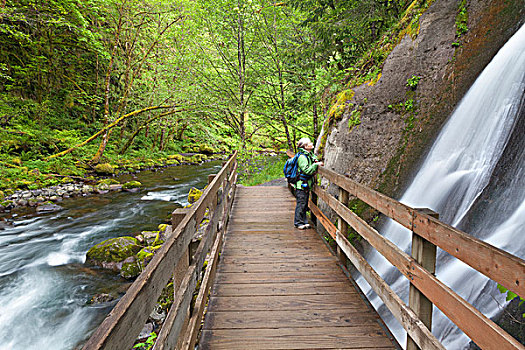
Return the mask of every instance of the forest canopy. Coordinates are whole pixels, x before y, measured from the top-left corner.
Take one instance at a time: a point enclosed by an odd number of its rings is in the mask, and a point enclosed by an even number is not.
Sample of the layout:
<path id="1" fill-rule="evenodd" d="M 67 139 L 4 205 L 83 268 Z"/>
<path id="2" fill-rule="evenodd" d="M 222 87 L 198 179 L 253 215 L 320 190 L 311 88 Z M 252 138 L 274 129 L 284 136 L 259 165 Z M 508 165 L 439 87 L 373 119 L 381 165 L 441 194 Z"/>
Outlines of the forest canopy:
<path id="1" fill-rule="evenodd" d="M 358 77 L 377 73 L 386 55 L 370 49 L 380 42 L 411 9 L 426 6 L 428 1 L 378 0 L 292 0 L 288 1 L 244 0 L 2 0 L 0 4 L 0 151 L 3 166 L 14 167 L 22 165 L 60 172 L 60 167 L 80 161 L 91 166 L 109 159 L 130 157 L 144 157 L 159 153 L 167 154 L 189 150 L 196 145 L 206 144 L 218 151 L 229 151 L 234 148 L 292 148 L 299 136 L 317 137 L 339 92 Z M 58 157 L 64 157 L 60 164 L 56 163 Z"/>

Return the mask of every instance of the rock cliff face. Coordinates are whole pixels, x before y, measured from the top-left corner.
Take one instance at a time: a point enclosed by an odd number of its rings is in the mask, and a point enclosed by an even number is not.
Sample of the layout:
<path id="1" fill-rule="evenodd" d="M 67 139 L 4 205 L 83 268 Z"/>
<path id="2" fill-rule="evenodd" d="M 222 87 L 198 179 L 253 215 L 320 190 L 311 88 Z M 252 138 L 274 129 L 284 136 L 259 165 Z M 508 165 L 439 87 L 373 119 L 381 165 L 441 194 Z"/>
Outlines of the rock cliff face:
<path id="1" fill-rule="evenodd" d="M 414 39 L 407 35 L 393 50 L 384 64 L 381 77 L 374 86 L 364 84 L 353 89 L 356 94 L 348 102 L 360 108 L 360 125 L 349 128 L 349 121 L 352 117 L 348 108 L 327 138 L 324 154 L 326 166 L 340 173 L 347 174 L 353 179 L 393 196 L 398 195 L 410 179 L 410 174 L 414 171 L 443 124 L 476 78 L 497 52 L 525 21 L 525 0 L 467 0 L 468 32 L 458 40 L 456 36 L 456 18 L 459 0 L 436 0 L 420 18 L 419 34 Z M 407 86 L 407 80 L 421 77 L 414 87 Z"/>

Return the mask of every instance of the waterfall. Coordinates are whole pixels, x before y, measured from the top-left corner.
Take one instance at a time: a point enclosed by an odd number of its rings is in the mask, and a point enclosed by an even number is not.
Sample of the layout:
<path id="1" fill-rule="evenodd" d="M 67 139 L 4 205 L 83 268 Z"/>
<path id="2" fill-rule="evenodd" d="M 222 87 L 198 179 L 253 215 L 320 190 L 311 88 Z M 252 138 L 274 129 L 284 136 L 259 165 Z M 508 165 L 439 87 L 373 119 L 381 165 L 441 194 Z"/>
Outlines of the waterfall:
<path id="1" fill-rule="evenodd" d="M 522 231 L 525 226 L 525 163 L 524 138 L 525 42 L 525 26 L 522 27 L 497 54 L 477 79 L 448 120 L 434 143 L 413 181 L 399 201 L 413 207 L 430 208 L 440 214 L 440 219 L 515 255 L 523 258 L 525 254 L 525 236 Z M 496 289 L 496 284 L 463 263 L 438 249 L 437 277 L 490 318 L 500 312 L 506 301 Z M 465 347 L 470 340 L 440 312 L 434 307 L 433 332 L 447 348 L 458 349 Z M 408 300 L 408 281 L 380 255 L 374 251 L 367 259 L 376 270 L 404 300 Z M 357 281 L 372 303 L 379 312 L 402 346 L 406 344 L 406 333 L 387 310 L 363 278 L 359 277 Z M 380 231 L 403 250 L 410 252 L 411 233 L 396 223 L 389 221 Z"/>

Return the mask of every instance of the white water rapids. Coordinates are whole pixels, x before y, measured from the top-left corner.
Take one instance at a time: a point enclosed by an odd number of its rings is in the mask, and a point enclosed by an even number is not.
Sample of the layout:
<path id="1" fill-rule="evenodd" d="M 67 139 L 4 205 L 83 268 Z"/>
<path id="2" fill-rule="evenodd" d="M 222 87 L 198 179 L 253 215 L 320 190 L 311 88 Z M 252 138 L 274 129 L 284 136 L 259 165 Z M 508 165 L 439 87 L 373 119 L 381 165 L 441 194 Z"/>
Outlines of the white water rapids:
<path id="1" fill-rule="evenodd" d="M 64 210 L 52 213 L 37 214 L 29 211 L 18 216 L 8 217 L 7 224 L 0 226 L 0 350 L 61 350 L 78 349 L 113 307 L 118 300 L 96 304 L 86 303 L 96 294 L 105 293 L 117 298 L 123 295 L 129 282 L 114 274 L 84 264 L 86 253 L 90 247 L 109 238 L 133 234 L 145 230 L 153 230 L 178 206 L 187 204 L 187 192 L 194 186 L 201 188 L 206 185 L 208 174 L 217 172 L 221 167 L 220 162 L 216 161 L 197 166 L 182 165 L 163 169 L 157 172 L 145 171 L 136 175 L 143 186 L 142 191 L 135 193 L 122 192 L 68 199 L 60 203 Z M 127 181 L 132 180 L 131 175 L 124 175 Z"/>
<path id="2" fill-rule="evenodd" d="M 459 226 L 466 231 L 496 246 L 522 258 L 525 257 L 525 153 L 523 147 L 510 156 L 513 162 L 507 162 L 501 172 L 504 180 L 491 178 L 514 131 L 522 133 L 513 137 L 524 138 L 523 131 L 515 127 L 523 104 L 525 85 L 525 25 L 501 49 L 477 79 L 448 120 L 434 143 L 413 181 L 400 200 L 411 207 L 431 209 L 439 213 L 441 220 L 454 226 Z M 487 316 L 492 317 L 501 311 L 505 302 L 504 297 L 495 289 L 497 284 L 444 252 L 438 251 L 437 277 Z M 461 349 L 468 345 L 469 339 L 434 307 L 433 332 L 448 349 Z M 408 299 L 408 281 L 381 256 L 375 250 L 367 259 L 376 270 L 404 300 Z M 402 346 L 406 345 L 406 333 L 397 322 L 386 310 L 380 299 L 372 291 L 364 279 L 359 276 L 358 283 L 379 312 Z M 403 250 L 410 252 L 411 233 L 390 220 L 380 231 Z M 481 206 L 476 203 L 489 191 L 491 195 Z M 498 180 L 498 186 L 490 184 Z"/>

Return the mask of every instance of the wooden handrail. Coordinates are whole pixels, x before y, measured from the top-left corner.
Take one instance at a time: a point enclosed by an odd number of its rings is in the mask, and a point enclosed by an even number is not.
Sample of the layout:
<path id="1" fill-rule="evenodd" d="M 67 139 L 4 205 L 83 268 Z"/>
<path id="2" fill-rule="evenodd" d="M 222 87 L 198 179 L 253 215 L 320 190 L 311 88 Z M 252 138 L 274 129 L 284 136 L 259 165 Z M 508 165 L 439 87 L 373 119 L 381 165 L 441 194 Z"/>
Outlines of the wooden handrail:
<path id="1" fill-rule="evenodd" d="M 421 321 L 418 317 L 388 285 L 349 242 L 312 201 L 309 204 L 313 214 L 317 217 L 330 235 L 356 268 L 365 278 L 395 317 L 397 318 L 406 329 L 410 337 L 423 349 L 437 349 L 444 350 L 444 347 Z"/>
<path id="2" fill-rule="evenodd" d="M 429 216 L 325 168 L 320 168 L 319 173 L 331 182 L 403 225 L 430 242 L 438 246 L 482 273 L 520 295 L 524 296 L 525 261 L 506 252 L 441 222 Z M 318 186 L 312 191 L 342 219 L 352 227 L 406 277 L 410 280 L 411 284 L 427 297 L 453 322 L 482 348 L 515 349 L 525 349 L 520 343 L 436 278 L 433 274 L 425 269 L 413 258 L 382 236 L 337 199 Z M 393 293 L 366 261 L 351 247 L 343 233 L 339 232 L 314 203 L 309 203 L 312 211 L 350 260 L 385 303 L 407 331 L 412 340 L 422 349 L 434 348 L 435 343 L 425 330 L 419 328 L 421 324 L 410 316 Z"/>
<path id="3" fill-rule="evenodd" d="M 352 180 L 325 168 L 321 167 L 318 172 L 332 183 L 347 190 L 350 194 L 362 200 L 374 208 L 447 252 L 498 283 L 520 296 L 525 298 L 525 261 L 513 255 L 446 224 L 423 213 L 419 213 L 414 209 Z"/>
<path id="4" fill-rule="evenodd" d="M 197 249 L 194 261 L 184 276 L 180 286 L 175 286 L 176 292 L 176 298 L 165 323 L 172 319 L 172 323 L 179 331 L 183 328 L 180 321 L 188 317 L 184 313 L 188 311 L 192 296 L 196 288 L 198 278 L 206 255 L 215 240 L 222 232 L 216 233 L 224 227 L 233 199 L 235 185 L 236 177 L 235 173 L 237 152 L 236 151 L 205 190 L 200 198 L 188 211 L 186 215 L 176 227 L 172 227 L 173 233 L 156 253 L 150 262 L 83 347 L 84 350 L 105 349 L 126 349 L 131 348 L 155 305 L 164 287 L 171 277 L 179 260 L 187 253 L 189 245 L 208 208 L 212 218 L 207 228 L 206 233 Z M 178 332 L 175 332 L 178 339 Z M 165 345 L 161 344 L 159 348 Z"/>

